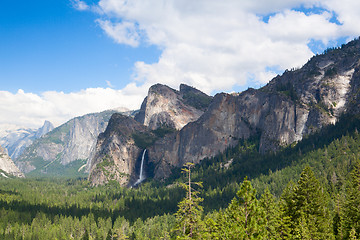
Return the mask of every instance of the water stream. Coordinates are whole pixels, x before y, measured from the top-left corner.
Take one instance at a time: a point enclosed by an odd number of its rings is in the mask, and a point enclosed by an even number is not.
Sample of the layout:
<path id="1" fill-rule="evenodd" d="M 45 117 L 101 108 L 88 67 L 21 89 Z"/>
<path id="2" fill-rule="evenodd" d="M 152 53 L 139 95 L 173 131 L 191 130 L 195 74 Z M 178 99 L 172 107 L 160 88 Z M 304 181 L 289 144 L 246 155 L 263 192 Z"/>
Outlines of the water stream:
<path id="1" fill-rule="evenodd" d="M 145 156 L 147 150 L 145 149 L 143 152 L 141 162 L 139 177 L 137 181 L 135 182 L 133 186 L 135 186 L 139 184 L 144 180 L 145 180 L 145 177 L 143 172 L 143 168 L 144 164 Z"/>

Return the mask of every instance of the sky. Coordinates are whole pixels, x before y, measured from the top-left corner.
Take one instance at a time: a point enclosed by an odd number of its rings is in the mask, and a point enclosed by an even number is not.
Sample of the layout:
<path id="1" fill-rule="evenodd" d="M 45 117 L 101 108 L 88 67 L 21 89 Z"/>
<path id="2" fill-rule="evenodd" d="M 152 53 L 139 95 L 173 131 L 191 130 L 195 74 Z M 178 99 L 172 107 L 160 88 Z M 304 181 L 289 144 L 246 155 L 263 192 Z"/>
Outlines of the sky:
<path id="1" fill-rule="evenodd" d="M 338 46 L 360 36 L 359 0 L 220 0 L 32 0 L 1 0 L 0 8 L 0 126 L 14 125 L 35 128 L 40 127 L 46 119 L 57 126 L 76 116 L 121 107 L 138 109 L 150 86 L 157 83 L 165 84 L 176 89 L 183 83 L 193 86 L 211 95 L 220 92 L 244 91 L 249 87 L 259 88 L 286 69 L 301 67 L 314 55 L 330 47 Z"/>

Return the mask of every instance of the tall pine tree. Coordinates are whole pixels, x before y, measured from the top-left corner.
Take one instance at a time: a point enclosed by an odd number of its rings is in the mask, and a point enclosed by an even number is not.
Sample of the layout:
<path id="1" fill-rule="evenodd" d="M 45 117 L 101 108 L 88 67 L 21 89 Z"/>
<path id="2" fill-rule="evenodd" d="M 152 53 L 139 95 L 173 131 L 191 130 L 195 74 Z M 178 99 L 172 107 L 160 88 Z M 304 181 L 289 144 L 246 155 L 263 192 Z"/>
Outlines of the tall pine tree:
<path id="1" fill-rule="evenodd" d="M 271 194 L 268 188 L 266 188 L 264 193 L 261 197 L 259 201 L 263 211 L 264 217 L 264 226 L 266 231 L 265 238 L 270 240 L 271 239 L 277 240 L 278 239 L 282 239 L 283 235 L 283 232 L 284 224 L 282 221 L 280 208 L 276 201 L 275 202 L 275 197 Z"/>
<path id="2" fill-rule="evenodd" d="M 360 161 L 358 161 L 351 173 L 351 180 L 347 187 L 346 192 L 346 199 L 344 205 L 344 228 L 343 226 L 344 232 L 345 239 L 349 237 L 351 230 L 354 237 L 360 238 Z"/>
<path id="3" fill-rule="evenodd" d="M 181 183 L 181 186 L 186 190 L 187 194 L 185 198 L 178 204 L 178 210 L 175 215 L 176 217 L 176 227 L 174 231 L 177 236 L 177 239 L 201 239 L 203 228 L 202 217 L 203 209 L 200 204 L 203 200 L 199 195 L 199 191 L 192 186 L 197 186 L 202 187 L 202 182 L 191 182 L 191 169 L 194 164 L 188 162 L 182 170 L 183 173 L 187 174 L 188 183 Z"/>
<path id="4" fill-rule="evenodd" d="M 315 177 L 313 172 L 309 166 L 306 166 L 302 172 L 299 180 L 296 185 L 286 198 L 285 205 L 286 203 L 286 211 L 292 222 L 291 233 L 295 239 L 333 239 L 330 214 L 327 208 L 327 201 L 328 197 L 326 192 L 324 191 L 319 182 Z"/>
<path id="5" fill-rule="evenodd" d="M 236 197 L 232 200 L 229 206 L 225 211 L 223 217 L 219 218 L 220 222 L 218 222 L 220 226 L 220 239 L 265 239 L 264 213 L 262 209 L 259 205 L 259 202 L 256 198 L 256 190 L 252 186 L 249 180 L 245 179 L 241 185 Z"/>

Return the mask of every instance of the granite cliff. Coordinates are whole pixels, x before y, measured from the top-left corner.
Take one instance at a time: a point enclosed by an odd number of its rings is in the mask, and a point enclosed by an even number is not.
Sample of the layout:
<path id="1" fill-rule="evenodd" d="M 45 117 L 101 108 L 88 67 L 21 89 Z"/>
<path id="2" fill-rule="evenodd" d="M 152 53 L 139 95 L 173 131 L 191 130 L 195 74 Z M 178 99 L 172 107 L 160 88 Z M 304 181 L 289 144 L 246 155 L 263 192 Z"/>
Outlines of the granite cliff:
<path id="1" fill-rule="evenodd" d="M 91 169 L 88 161 L 93 153 L 98 135 L 106 129 L 109 120 L 112 114 L 117 111 L 105 111 L 100 113 L 87 114 L 87 115 L 75 118 L 56 128 L 42 137 L 34 141 L 23 153 L 15 162 L 24 173 L 30 173 L 34 175 L 63 175 L 69 174 L 82 176 Z"/>
<path id="2" fill-rule="evenodd" d="M 332 49 L 321 55 L 313 57 L 309 62 L 300 69 L 285 72 L 282 76 L 277 76 L 266 86 L 258 90 L 250 89 L 239 94 L 233 95 L 222 93 L 216 95 L 208 109 L 198 120 L 187 125 L 177 133 L 169 135 L 155 143 L 149 150 L 149 161 L 153 162 L 156 167 L 154 177 L 161 178 L 167 177 L 172 167 L 179 167 L 188 161 L 199 163 L 203 158 L 213 156 L 236 144 L 240 138 L 246 138 L 255 134 L 260 134 L 260 152 L 275 151 L 280 147 L 300 140 L 305 136 L 318 130 L 325 125 L 334 124 L 342 113 L 347 112 L 359 113 L 360 51 L 360 41 L 356 40 L 338 49 Z"/>
<path id="3" fill-rule="evenodd" d="M 147 97 L 144 99 L 139 112 L 134 119 L 153 130 L 165 126 L 179 130 L 183 128 L 187 123 L 195 121 L 204 113 L 212 98 L 199 90 L 183 84 L 180 85 L 180 90 L 178 91 L 162 84 L 156 84 L 149 89 Z"/>
<path id="4" fill-rule="evenodd" d="M 123 185 L 134 183 L 137 175 L 139 174 L 136 170 L 135 166 L 139 157 L 143 151 L 141 147 L 142 141 L 146 141 L 146 139 L 152 139 L 154 136 L 145 126 L 139 123 L 132 118 L 117 113 L 112 115 L 107 128 L 105 132 L 100 134 L 97 141 L 95 153 L 91 160 L 91 168 L 89 176 L 89 179 L 93 185 L 101 185 L 111 181 L 116 181 Z"/>
<path id="5" fill-rule="evenodd" d="M 132 185 L 136 180 L 139 174 L 139 169 L 142 154 L 146 148 L 150 146 L 157 140 L 170 133 L 175 132 L 190 122 L 196 121 L 206 110 L 212 98 L 198 90 L 189 86 L 182 84 L 179 91 L 164 85 L 156 84 L 149 89 L 148 95 L 143 102 L 140 111 L 135 115 L 134 119 L 118 114 L 113 115 L 105 132 L 98 137 L 95 154 L 91 158 L 89 179 L 93 185 L 97 185 L 106 183 L 114 179 L 123 185 Z M 145 171 L 149 172 L 149 166 L 145 165 Z"/>
<path id="6" fill-rule="evenodd" d="M 21 177 L 25 177 L 24 175 L 18 168 L 14 163 L 10 157 L 7 153 L 6 149 L 5 149 L 0 146 L 0 178 L 2 177 L 9 178 L 9 176 Z"/>
<path id="7" fill-rule="evenodd" d="M 188 87 L 183 84 L 183 90 L 177 91 L 163 85 L 156 85 L 149 89 L 149 93 L 135 119 L 153 131 L 164 126 L 175 128 L 179 131 L 168 132 L 160 137 L 155 138 L 144 147 L 133 151 L 134 155 L 123 155 L 122 160 L 133 166 L 141 153 L 142 149 L 147 148 L 147 164 L 153 166 L 150 174 L 159 179 L 168 177 L 173 168 L 180 167 L 187 162 L 198 163 L 206 157 L 211 157 L 231 146 L 236 145 L 240 139 L 245 139 L 255 135 L 260 137 L 259 152 L 277 151 L 281 147 L 301 140 L 303 137 L 319 130 L 325 125 L 334 124 L 343 113 L 359 113 L 360 105 L 359 93 L 360 89 L 360 40 L 358 39 L 336 49 L 329 49 L 323 54 L 314 57 L 300 69 L 287 71 L 271 80 L 267 85 L 259 89 L 250 89 L 238 94 L 229 94 L 223 93 L 217 94 L 213 99 L 207 98 L 211 103 L 201 108 L 197 108 L 192 104 L 186 103 L 184 93 Z M 98 144 L 97 152 L 110 151 L 112 155 L 119 154 L 118 159 L 123 154 L 117 148 L 110 148 L 105 144 Z M 106 135 L 98 141 L 107 142 Z M 123 141 L 118 141 L 119 146 L 124 146 Z M 121 139 L 122 132 L 118 132 L 118 139 Z M 90 175 L 92 181 L 96 182 L 94 176 Z M 131 170 L 124 173 L 131 175 Z M 125 138 L 126 142 L 131 138 Z M 124 185 L 129 178 L 125 182 L 121 180 Z"/>

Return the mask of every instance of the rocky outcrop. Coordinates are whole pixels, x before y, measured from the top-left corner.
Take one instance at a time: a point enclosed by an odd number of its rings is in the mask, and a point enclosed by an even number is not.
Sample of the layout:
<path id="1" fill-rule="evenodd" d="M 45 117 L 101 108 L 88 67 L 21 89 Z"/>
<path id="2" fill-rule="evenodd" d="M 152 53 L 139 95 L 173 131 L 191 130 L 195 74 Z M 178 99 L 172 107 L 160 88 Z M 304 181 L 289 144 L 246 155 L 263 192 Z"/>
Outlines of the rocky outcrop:
<path id="1" fill-rule="evenodd" d="M 251 89 L 237 96 L 231 95 L 225 93 L 216 95 L 208 111 L 195 122 L 190 123 L 179 132 L 169 136 L 155 143 L 153 147 L 149 149 L 149 160 L 154 162 L 155 168 L 155 177 L 160 178 L 167 177 L 173 167 L 181 167 L 185 162 L 189 162 L 199 163 L 204 157 L 211 157 L 231 146 L 237 144 L 238 140 L 246 138 L 260 133 L 261 137 L 260 146 L 260 151 L 265 151 L 274 150 L 281 145 L 285 145 L 295 141 L 300 140 L 303 135 L 308 133 L 308 128 L 304 127 L 310 111 L 292 101 L 288 101 L 286 97 L 276 94 L 271 94 L 256 90 Z"/>
<path id="2" fill-rule="evenodd" d="M 90 166 L 88 161 L 95 148 L 97 138 L 99 134 L 105 131 L 109 120 L 111 116 L 116 111 L 105 111 L 105 112 L 89 114 L 75 118 L 60 126 L 32 143 L 16 161 L 16 163 L 23 172 L 28 173 L 37 169 L 42 174 L 47 174 L 47 169 L 53 165 L 48 163 L 57 163 L 61 166 L 66 166 L 75 161 L 81 161 L 82 168 L 81 169 L 82 173 L 89 171 Z"/>
<path id="3" fill-rule="evenodd" d="M 38 129 L 31 129 L 21 128 L 14 126 L 3 126 L 4 130 L 0 131 L 0 145 L 7 149 L 8 153 L 12 159 L 16 160 L 28 146 L 29 146 L 37 139 L 54 129 L 54 126 L 49 121 L 45 121 L 43 126 Z"/>
<path id="4" fill-rule="evenodd" d="M 20 177 L 25 177 L 24 175 L 18 168 L 14 163 L 8 154 L 7 155 L 6 149 L 5 149 L 0 146 L 0 177 L 3 177 L 8 178 L 11 174 L 11 176 Z"/>
<path id="5" fill-rule="evenodd" d="M 109 122 L 109 124 L 105 132 L 99 135 L 96 146 L 96 150 L 91 162 L 91 168 L 89 176 L 89 181 L 94 185 L 101 185 L 111 181 L 117 181 L 123 186 L 135 181 L 136 175 L 135 167 L 137 160 L 143 151 L 140 147 L 142 139 L 141 136 L 145 138 L 149 138 L 153 137 L 146 127 L 136 121 L 132 118 L 119 114 L 113 114 Z"/>
<path id="6" fill-rule="evenodd" d="M 155 163 L 155 178 L 164 178 L 168 176 L 172 168 L 181 166 L 186 162 L 199 163 L 204 157 L 211 157 L 231 146 L 236 145 L 239 138 L 247 138 L 255 134 L 260 134 L 260 152 L 275 151 L 280 147 L 301 140 L 304 136 L 320 129 L 322 126 L 335 123 L 340 115 L 347 111 L 359 111 L 360 40 L 352 42 L 340 49 L 335 49 L 312 59 L 302 68 L 294 71 L 287 71 L 281 76 L 276 77 L 266 86 L 258 90 L 250 89 L 238 95 L 220 94 L 216 95 L 208 109 L 198 120 L 187 125 L 177 133 L 169 135 L 155 143 L 148 151 L 149 161 Z"/>
<path id="7" fill-rule="evenodd" d="M 196 120 L 204 113 L 212 98 L 196 89 L 183 84 L 180 87 L 180 91 L 172 89 L 167 86 L 159 84 L 156 84 L 149 89 L 148 96 L 144 99 L 139 112 L 134 119 L 153 130 L 164 126 L 179 130 L 184 127 L 188 123 Z"/>
<path id="8" fill-rule="evenodd" d="M 329 124 L 334 124 L 343 113 L 360 113 L 360 40 L 356 40 L 338 49 L 329 50 L 325 53 L 314 57 L 300 69 L 287 71 L 281 76 L 277 76 L 264 87 L 258 90 L 250 89 L 239 94 L 230 94 L 222 93 L 218 94 L 212 99 L 210 104 L 200 107 L 194 104 L 204 98 L 208 104 L 209 99 L 200 92 L 185 85 L 181 86 L 179 92 L 166 86 L 158 84 L 150 88 L 149 93 L 135 119 L 153 130 L 163 126 L 169 126 L 180 130 L 173 133 L 168 134 L 151 144 L 147 145 L 148 164 L 154 167 L 153 173 L 155 178 L 159 179 L 168 177 L 173 168 L 180 167 L 187 162 L 199 163 L 202 159 L 213 156 L 238 143 L 240 139 L 246 139 L 252 136 L 260 136 L 259 152 L 277 151 L 281 147 L 301 140 L 305 136 L 314 132 Z M 99 139 L 97 152 L 102 162 L 110 162 L 106 169 L 109 173 L 117 176 L 123 173 L 128 177 L 114 178 L 123 184 L 129 181 L 129 176 L 133 175 L 134 159 L 140 155 L 140 149 L 134 148 L 134 144 L 125 129 L 114 135 L 110 134 L 104 135 Z M 121 163 L 112 173 L 111 159 L 121 159 Z M 92 183 L 97 184 L 105 183 L 103 175 L 98 182 L 96 175 L 91 175 Z M 136 125 L 124 120 L 117 126 L 122 128 L 126 125 Z M 132 133 L 136 132 L 136 128 L 130 128 Z M 108 158 L 109 152 L 109 148 L 112 156 L 116 157 Z M 139 125 L 140 131 L 146 131 Z M 123 140 L 122 135 L 127 136 Z"/>
<path id="9" fill-rule="evenodd" d="M 40 128 L 36 131 L 35 136 L 37 138 L 39 138 L 43 136 L 54 129 L 54 128 L 53 124 L 49 121 L 46 120 L 41 128 Z"/>

